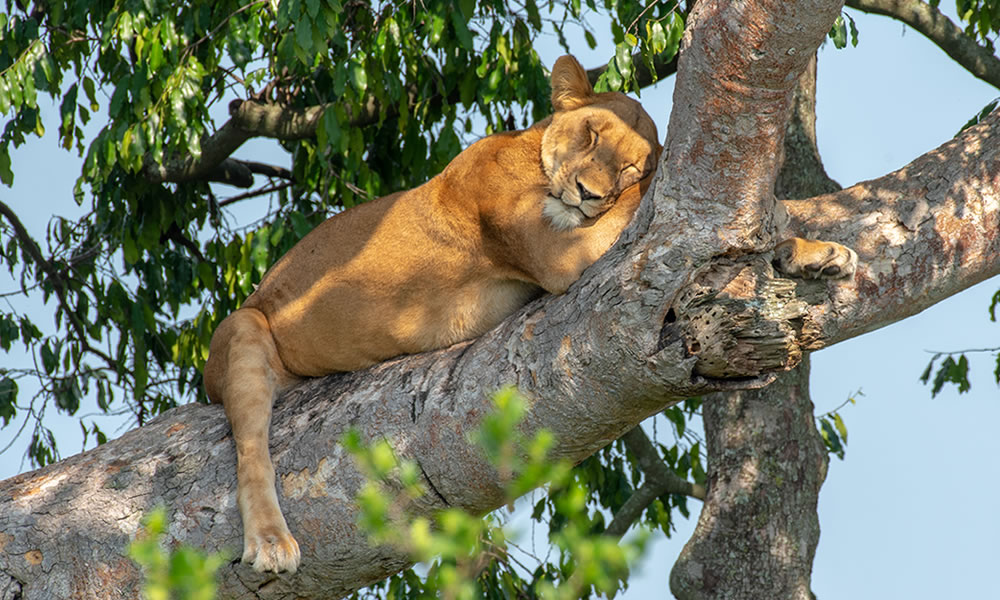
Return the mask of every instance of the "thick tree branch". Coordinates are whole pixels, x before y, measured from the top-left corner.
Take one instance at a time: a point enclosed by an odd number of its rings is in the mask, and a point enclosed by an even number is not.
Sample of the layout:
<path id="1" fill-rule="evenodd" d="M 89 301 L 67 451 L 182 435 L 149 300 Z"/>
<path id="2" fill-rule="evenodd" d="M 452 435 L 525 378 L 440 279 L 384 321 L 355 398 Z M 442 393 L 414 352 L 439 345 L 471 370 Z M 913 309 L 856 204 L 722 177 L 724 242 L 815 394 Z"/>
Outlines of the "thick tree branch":
<path id="1" fill-rule="evenodd" d="M 190 156 L 178 159 L 170 159 L 159 165 L 148 159 L 143 172 L 151 182 L 182 182 L 203 179 L 222 182 L 241 187 L 250 187 L 253 181 L 252 171 L 244 162 L 229 158 L 244 142 L 255 137 L 267 137 L 282 140 L 296 140 L 313 136 L 326 105 L 302 109 L 273 104 L 265 104 L 249 101 L 234 100 L 229 107 L 231 118 L 215 133 L 205 139 L 201 145 L 202 154 L 197 158 Z"/>
<path id="2" fill-rule="evenodd" d="M 892 174 L 839 191 L 807 200 L 786 202 L 792 229 L 810 238 L 816 235 L 851 246 L 858 252 L 861 264 L 853 286 L 836 287 L 829 306 L 819 310 L 811 308 L 807 323 L 815 342 L 806 344 L 809 349 L 822 347 L 872 330 L 914 314 L 963 289 L 1000 272 L 1000 122 L 1000 109 L 979 124 Z"/>
<path id="3" fill-rule="evenodd" d="M 1000 89 L 1000 59 L 989 48 L 981 46 L 935 7 L 920 0 L 848 0 L 845 5 L 867 13 L 883 15 L 903 22 L 918 31 L 939 47 L 949 56 L 976 77 Z"/>

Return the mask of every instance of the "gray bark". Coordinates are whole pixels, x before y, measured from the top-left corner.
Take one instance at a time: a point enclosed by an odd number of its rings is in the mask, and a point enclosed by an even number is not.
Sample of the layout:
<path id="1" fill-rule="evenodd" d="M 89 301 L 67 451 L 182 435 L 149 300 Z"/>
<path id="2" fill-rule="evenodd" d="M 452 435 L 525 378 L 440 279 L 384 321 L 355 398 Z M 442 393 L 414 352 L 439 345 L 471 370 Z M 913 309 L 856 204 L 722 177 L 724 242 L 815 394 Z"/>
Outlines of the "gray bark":
<path id="1" fill-rule="evenodd" d="M 707 484 L 708 494 L 695 531 L 671 571 L 670 589 L 679 600 L 766 598 L 794 600 L 811 600 L 810 579 L 820 525 L 816 509 L 819 491 L 826 474 L 828 456 L 814 424 L 812 405 L 808 395 L 809 379 L 808 359 L 764 389 L 712 395 L 705 399 L 703 410 L 708 455 Z"/>
<path id="2" fill-rule="evenodd" d="M 809 391 L 809 364 L 807 356 L 797 367 L 781 375 L 775 383 L 761 390 L 708 395 L 704 404 L 703 419 L 706 431 L 708 458 L 708 493 L 696 529 L 672 569 L 670 583 L 673 594 L 681 600 L 763 598 L 812 599 L 810 585 L 813 559 L 819 539 L 818 496 L 828 463 L 827 454 L 815 425 Z M 779 198 L 814 196 L 841 188 L 825 174 L 816 143 L 815 116 L 816 65 L 815 58 L 799 79 L 785 139 L 785 158 L 774 189 Z"/>
<path id="3" fill-rule="evenodd" d="M 370 548 L 356 528 L 353 499 L 362 479 L 336 441 L 351 426 L 368 439 L 387 439 L 401 456 L 418 461 L 433 492 L 412 507 L 420 514 L 448 505 L 482 513 L 503 503 L 502 480 L 466 439 L 489 408 L 488 392 L 513 382 L 535 402 L 523 428 L 529 433 L 545 427 L 557 435 L 556 457 L 580 460 L 675 399 L 722 390 L 760 387 L 797 361 L 801 353 L 893 322 L 1000 270 L 1000 245 L 995 236 L 1000 210 L 1000 117 L 993 118 L 899 173 L 821 199 L 821 204 L 789 205 L 793 226 L 854 246 L 865 264 L 853 281 L 837 284 L 772 279 L 766 256 L 743 254 L 768 248 L 775 233 L 773 188 L 792 87 L 839 10 L 839 3 L 774 0 L 770 2 L 700 2 L 692 15 L 680 63 L 666 151 L 654 188 L 618 244 L 563 296 L 540 298 L 479 339 L 436 352 L 389 361 L 365 371 L 309 381 L 279 398 L 274 415 L 272 447 L 283 509 L 304 553 L 302 567 L 294 576 L 259 575 L 234 561 L 221 569 L 220 585 L 225 597 L 336 597 L 399 570 L 408 559 L 390 548 Z M 186 406 L 95 450 L 0 484 L 0 589 L 18 589 L 22 598 L 133 598 L 139 575 L 122 553 L 142 514 L 160 502 L 171 510 L 170 539 L 237 553 L 241 541 L 234 500 L 236 460 L 221 409 L 214 406 Z"/>

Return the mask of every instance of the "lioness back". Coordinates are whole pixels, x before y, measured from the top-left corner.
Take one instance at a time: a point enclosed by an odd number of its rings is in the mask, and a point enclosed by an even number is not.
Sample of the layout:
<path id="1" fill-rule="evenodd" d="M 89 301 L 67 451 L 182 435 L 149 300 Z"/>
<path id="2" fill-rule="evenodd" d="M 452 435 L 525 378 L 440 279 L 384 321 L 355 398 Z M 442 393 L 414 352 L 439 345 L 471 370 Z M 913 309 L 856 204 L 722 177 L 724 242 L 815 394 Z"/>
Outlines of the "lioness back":
<path id="1" fill-rule="evenodd" d="M 271 268 L 244 306 L 260 310 L 266 316 L 284 366 L 297 375 L 312 376 L 361 368 L 394 356 L 445 346 L 480 335 L 541 291 L 530 277 L 491 255 L 489 233 L 484 234 L 480 208 L 486 199 L 503 196 L 510 203 L 504 210 L 516 211 L 524 197 L 511 197 L 511 192 L 544 198 L 544 175 L 537 163 L 503 162 L 533 145 L 537 150 L 540 132 L 530 130 L 484 138 L 459 155 L 442 173 L 420 187 L 370 201 L 331 218 L 312 231 Z"/>
<path id="2" fill-rule="evenodd" d="M 620 94 L 598 95 L 590 92 L 593 102 L 558 114 L 559 136 L 552 136 L 552 118 L 523 131 L 498 134 L 480 140 L 458 155 L 443 172 L 419 187 L 374 200 L 332 217 L 308 234 L 273 267 L 243 306 L 261 311 L 266 317 L 283 365 L 298 376 L 311 376 L 358 369 L 398 355 L 439 348 L 483 334 L 543 290 L 559 293 L 614 242 L 635 206 L 611 229 L 592 226 L 623 190 L 623 170 L 632 184 L 652 169 L 656 148 L 655 127 L 636 102 Z M 543 148 L 550 147 L 555 169 L 570 183 L 553 196 L 553 181 L 542 159 Z M 612 165 L 589 175 L 584 192 L 583 168 L 572 169 L 573 160 L 588 165 L 595 157 Z M 564 219 L 553 219 L 552 203 L 562 206 L 576 223 L 568 228 Z M 647 124 L 645 138 L 632 127 Z"/>

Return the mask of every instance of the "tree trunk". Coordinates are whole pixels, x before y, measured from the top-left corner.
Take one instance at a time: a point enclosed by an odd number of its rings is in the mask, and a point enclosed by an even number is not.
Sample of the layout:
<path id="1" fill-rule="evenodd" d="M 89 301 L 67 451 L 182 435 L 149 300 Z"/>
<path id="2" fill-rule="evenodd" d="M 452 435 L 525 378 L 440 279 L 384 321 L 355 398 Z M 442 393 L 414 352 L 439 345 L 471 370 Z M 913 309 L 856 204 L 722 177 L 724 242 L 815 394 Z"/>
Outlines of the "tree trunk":
<path id="1" fill-rule="evenodd" d="M 761 390 L 710 394 L 702 406 L 708 453 L 708 493 L 696 529 L 674 566 L 670 578 L 671 591 L 680 600 L 764 598 L 809 600 L 812 564 L 819 539 L 818 494 L 826 474 L 828 455 L 816 428 L 809 391 L 809 363 L 807 354 L 799 366 L 781 375 L 776 382 Z M 816 58 L 799 79 L 785 140 L 784 162 L 774 188 L 777 198 L 817 196 L 841 188 L 827 176 L 821 162 L 816 141 L 815 120 Z"/>
<path id="2" fill-rule="evenodd" d="M 356 528 L 353 499 L 362 479 L 337 442 L 347 427 L 357 428 L 366 439 L 387 439 L 402 457 L 416 460 L 433 492 L 413 507 L 419 515 L 447 505 L 482 513 L 503 503 L 501 478 L 466 438 L 490 408 L 488 392 L 513 383 L 535 401 L 523 427 L 528 434 L 544 427 L 557 435 L 556 458 L 581 459 L 679 397 L 763 386 L 807 351 L 895 322 L 1000 270 L 1000 117 L 996 116 L 897 173 L 821 198 L 822 212 L 815 203 L 788 203 L 791 227 L 855 247 L 863 264 L 853 281 L 834 284 L 773 279 L 766 254 L 776 232 L 773 189 L 793 85 L 841 7 L 839 2 L 763 0 L 734 3 L 703 0 L 692 11 L 678 68 L 674 107 L 662 162 L 650 194 L 617 244 L 566 294 L 535 301 L 479 339 L 436 352 L 393 360 L 360 372 L 309 381 L 278 399 L 272 427 L 272 446 L 283 509 L 304 553 L 302 567 L 294 576 L 259 575 L 236 561 L 221 568 L 220 588 L 224 597 L 337 597 L 394 572 L 408 562 L 406 555 L 389 548 L 370 548 Z M 169 542 L 184 541 L 212 550 L 240 548 L 239 520 L 234 501 L 236 459 L 221 409 L 214 406 L 184 406 L 100 448 L 0 484 L 0 589 L 27 598 L 134 598 L 139 575 L 124 555 L 125 542 L 135 534 L 140 514 L 163 502 L 170 510 Z"/>
<path id="3" fill-rule="evenodd" d="M 816 510 L 819 491 L 826 474 L 828 459 L 825 447 L 815 427 L 810 396 L 808 359 L 764 389 L 709 395 L 704 402 L 703 409 L 708 456 L 707 495 L 696 529 L 674 566 L 670 579 L 671 592 L 680 600 L 765 598 L 811 600 L 810 578 L 820 527 Z"/>

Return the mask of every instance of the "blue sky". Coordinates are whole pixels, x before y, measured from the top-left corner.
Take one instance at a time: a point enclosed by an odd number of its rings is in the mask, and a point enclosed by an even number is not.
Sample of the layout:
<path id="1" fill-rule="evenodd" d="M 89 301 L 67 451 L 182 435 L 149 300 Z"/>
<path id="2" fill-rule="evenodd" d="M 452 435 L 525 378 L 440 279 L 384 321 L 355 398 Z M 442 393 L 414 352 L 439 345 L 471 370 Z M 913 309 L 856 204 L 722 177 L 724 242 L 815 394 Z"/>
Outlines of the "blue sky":
<path id="1" fill-rule="evenodd" d="M 1000 346 L 1000 326 L 988 320 L 987 306 L 1000 281 L 994 278 L 900 323 L 818 352 L 813 357 L 812 395 L 818 414 L 834 408 L 859 389 L 865 395 L 842 412 L 850 432 L 846 460 L 833 459 L 820 499 L 821 538 L 814 569 L 813 588 L 819 598 L 907 598 L 913 600 L 983 596 L 997 585 L 993 572 L 999 558 L 1000 520 L 995 503 L 1000 494 L 1000 437 L 996 434 L 1000 405 L 991 355 L 973 356 L 972 392 L 960 396 L 950 388 L 934 399 L 917 379 L 933 351 Z M 818 136 L 828 174 L 845 186 L 888 173 L 949 139 L 965 121 L 1000 92 L 973 78 L 917 33 L 889 19 L 852 12 L 860 30 L 860 46 L 837 51 L 828 43 L 820 53 L 818 92 Z M 74 215 L 83 212 L 72 203 L 70 191 L 79 170 L 79 161 L 58 149 L 54 130 L 13 155 L 14 189 L 0 192 L 37 238 L 42 239 L 51 214 Z M 678 531 L 671 539 L 656 541 L 653 551 L 636 569 L 626 599 L 666 597 L 668 571 L 695 523 L 679 519 Z M 642 93 L 641 101 L 665 135 L 672 94 L 672 78 Z M 65 455 L 80 447 L 78 419 L 52 416 Z M 599 52 L 588 51 L 581 39 L 573 46 L 585 67 L 596 66 L 611 53 L 610 43 L 599 37 Z M 19 473 L 24 439 L 0 459 L 0 478 Z M 244 146 L 237 156 L 258 159 L 276 153 L 274 143 L 258 142 Z M 551 39 L 538 47 L 547 65 L 562 52 Z M 30 364 L 16 353 L 0 358 L 7 367 Z M 3 269 L 0 273 L 0 293 L 17 288 Z M 32 307 L 40 324 L 49 324 L 48 307 Z M 11 439 L 12 430 L 0 430 L 0 448 Z M 113 421 L 104 419 L 101 426 L 114 431 Z"/>

